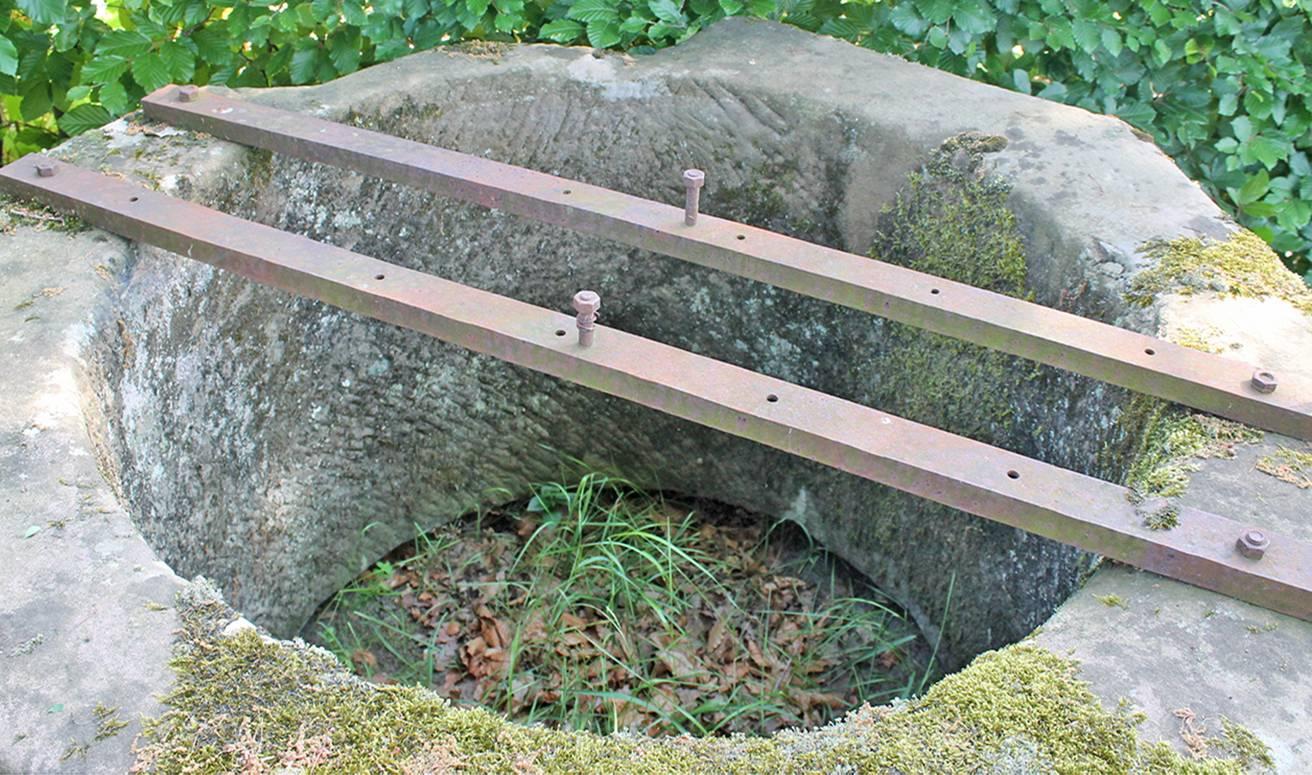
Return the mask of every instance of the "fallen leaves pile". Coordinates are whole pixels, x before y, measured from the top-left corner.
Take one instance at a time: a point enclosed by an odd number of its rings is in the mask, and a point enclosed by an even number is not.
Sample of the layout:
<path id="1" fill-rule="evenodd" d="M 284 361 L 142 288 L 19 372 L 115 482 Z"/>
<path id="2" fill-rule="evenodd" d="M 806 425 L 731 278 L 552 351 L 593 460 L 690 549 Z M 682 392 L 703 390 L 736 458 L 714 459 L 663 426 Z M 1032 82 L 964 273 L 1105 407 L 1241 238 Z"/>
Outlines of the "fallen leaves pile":
<path id="1" fill-rule="evenodd" d="M 399 550 L 340 594 L 322 614 L 313 637 L 374 682 L 425 683 L 453 701 L 483 704 L 521 720 L 607 732 L 626 728 L 650 734 L 768 733 L 783 727 L 820 725 L 863 703 L 910 695 L 924 683 L 924 650 L 912 627 L 860 577 L 823 550 L 810 546 L 797 528 L 770 526 L 759 517 L 701 503 L 696 511 L 687 504 L 641 493 L 624 481 L 593 474 L 574 486 L 546 485 L 530 501 L 440 529 Z"/>

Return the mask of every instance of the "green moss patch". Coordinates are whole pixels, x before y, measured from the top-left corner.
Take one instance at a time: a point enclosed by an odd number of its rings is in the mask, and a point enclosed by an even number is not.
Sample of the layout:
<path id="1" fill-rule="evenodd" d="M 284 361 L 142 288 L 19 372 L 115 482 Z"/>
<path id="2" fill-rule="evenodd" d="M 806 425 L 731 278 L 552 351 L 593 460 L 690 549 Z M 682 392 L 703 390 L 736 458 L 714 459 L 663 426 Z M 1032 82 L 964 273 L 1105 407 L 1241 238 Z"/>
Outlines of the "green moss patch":
<path id="1" fill-rule="evenodd" d="M 224 638 L 219 632 L 234 614 L 205 587 L 199 585 L 181 596 L 182 636 L 173 665 L 178 677 L 163 716 L 147 722 L 135 772 L 270 772 L 292 767 L 307 772 L 618 773 L 731 773 L 1056 771 L 1062 773 L 1241 773 L 1246 762 L 1268 762 L 1265 747 L 1254 737 L 1233 730 L 1224 738 L 1236 746 L 1222 757 L 1188 762 L 1164 744 L 1149 745 L 1137 737 L 1133 713 L 1107 711 L 1077 675 L 1078 664 L 1028 643 L 981 655 L 966 670 L 944 679 L 919 699 L 877 708 L 866 706 L 834 724 L 814 730 L 781 732 L 771 737 L 650 738 L 627 734 L 605 736 L 516 725 L 484 709 L 459 709 L 427 690 L 373 685 L 346 674 L 326 651 L 265 639 L 248 627 Z"/>
<path id="2" fill-rule="evenodd" d="M 1312 488 L 1312 451 L 1290 449 L 1282 447 L 1272 454 L 1264 456 L 1258 460 L 1256 466 L 1258 470 L 1303 489 Z"/>
<path id="3" fill-rule="evenodd" d="M 1178 496 L 1185 491 L 1191 474 L 1198 469 L 1196 459 L 1234 457 L 1236 445 L 1254 443 L 1262 439 L 1262 432 L 1240 424 L 1211 416 L 1192 413 L 1155 398 L 1144 396 L 1135 399 L 1120 421 L 1132 428 L 1146 428 L 1126 478 L 1126 484 L 1137 498 L 1153 496 L 1168 497 Z"/>
<path id="4" fill-rule="evenodd" d="M 930 154 L 921 168 L 910 174 L 895 199 L 880 215 L 879 228 L 869 255 L 880 260 L 1015 297 L 1028 297 L 1025 249 L 1016 219 L 1008 205 L 1009 185 L 985 175 L 984 155 L 1006 146 L 1005 137 L 968 133 L 951 138 Z M 891 321 L 887 326 L 885 363 L 881 367 L 879 405 L 899 416 L 998 444 L 1009 436 L 1021 385 L 1037 376 L 1040 369 L 1034 363 L 1001 352 Z"/>
<path id="5" fill-rule="evenodd" d="M 1133 303 L 1148 305 L 1159 293 L 1174 292 L 1188 295 L 1201 291 L 1212 291 L 1226 295 L 1257 298 L 1274 297 L 1285 300 L 1304 312 L 1312 314 L 1312 289 L 1287 269 L 1267 243 L 1250 231 L 1240 230 L 1224 241 L 1190 238 L 1150 243 L 1142 249 L 1156 263 L 1133 278 L 1127 297 Z"/>

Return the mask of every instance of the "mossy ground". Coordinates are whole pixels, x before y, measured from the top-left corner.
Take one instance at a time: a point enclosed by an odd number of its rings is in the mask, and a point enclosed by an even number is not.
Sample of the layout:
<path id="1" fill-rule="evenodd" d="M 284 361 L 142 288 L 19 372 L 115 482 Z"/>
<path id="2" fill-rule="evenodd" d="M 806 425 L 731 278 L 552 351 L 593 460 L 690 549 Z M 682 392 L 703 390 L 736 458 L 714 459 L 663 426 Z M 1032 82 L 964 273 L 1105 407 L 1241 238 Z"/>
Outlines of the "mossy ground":
<path id="1" fill-rule="evenodd" d="M 1258 298 L 1273 297 L 1283 299 L 1306 313 L 1312 314 L 1312 288 L 1287 269 L 1268 244 L 1251 232 L 1242 229 L 1224 241 L 1190 238 L 1152 243 L 1144 246 L 1144 253 L 1156 263 L 1137 275 L 1132 281 L 1127 297 L 1131 302 L 1147 306 L 1159 293 L 1174 292 L 1188 295 L 1201 291 L 1211 291 L 1227 295 Z"/>
<path id="2" fill-rule="evenodd" d="M 1147 744 L 1135 734 L 1136 716 L 1124 710 L 1107 711 L 1077 675 L 1078 664 L 1027 642 L 985 654 L 960 673 L 944 679 L 920 699 L 882 707 L 862 707 L 840 722 L 815 730 L 782 732 L 770 738 L 738 736 L 719 738 L 607 736 L 516 725 L 484 709 L 459 709 L 422 688 L 377 687 L 346 674 L 328 652 L 264 638 L 248 627 L 226 637 L 219 633 L 234 616 L 206 584 L 196 584 L 179 598 L 183 628 L 174 665 L 178 679 L 161 718 L 147 722 L 135 772 L 274 772 L 293 767 L 305 772 L 626 773 L 754 773 L 875 772 L 926 773 L 1012 771 L 1074 773 L 1240 773 L 1271 761 L 1262 742 L 1233 724 L 1213 748 L 1221 757 L 1188 761 L 1164 744 Z"/>

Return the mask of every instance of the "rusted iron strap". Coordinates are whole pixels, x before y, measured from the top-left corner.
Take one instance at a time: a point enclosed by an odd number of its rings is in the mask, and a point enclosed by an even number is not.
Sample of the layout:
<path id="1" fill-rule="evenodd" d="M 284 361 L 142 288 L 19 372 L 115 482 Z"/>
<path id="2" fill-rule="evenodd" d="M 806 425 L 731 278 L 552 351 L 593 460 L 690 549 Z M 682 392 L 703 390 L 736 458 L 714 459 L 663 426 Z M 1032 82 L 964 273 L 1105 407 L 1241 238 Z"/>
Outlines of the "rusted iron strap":
<path id="1" fill-rule="evenodd" d="M 616 330 L 597 326 L 591 347 L 580 347 L 572 335 L 575 318 L 286 233 L 39 156 L 28 156 L 0 170 L 0 188 L 71 210 L 91 224 L 214 265 L 262 283 L 413 330 L 731 434 L 761 443 L 940 503 L 1301 618 L 1312 619 L 1312 548 L 1291 538 L 1272 534 L 1264 557 L 1256 560 L 1240 556 L 1235 545 L 1245 526 L 1210 513 L 1182 507 L 1176 529 L 1152 532 L 1127 498 L 1126 489 L 815 391 Z M 40 164 L 53 164 L 53 176 L 38 176 Z"/>
<path id="2" fill-rule="evenodd" d="M 1250 385 L 1255 369 L 1250 365 L 966 285 L 703 214 L 687 227 L 682 209 L 559 177 L 203 91 L 187 102 L 179 101 L 176 87 L 164 87 L 142 101 L 148 116 L 247 145 L 336 166 L 662 253 L 1068 370 L 1290 436 L 1312 440 L 1312 385 L 1270 364 L 1280 382 L 1277 391 L 1265 395 Z"/>

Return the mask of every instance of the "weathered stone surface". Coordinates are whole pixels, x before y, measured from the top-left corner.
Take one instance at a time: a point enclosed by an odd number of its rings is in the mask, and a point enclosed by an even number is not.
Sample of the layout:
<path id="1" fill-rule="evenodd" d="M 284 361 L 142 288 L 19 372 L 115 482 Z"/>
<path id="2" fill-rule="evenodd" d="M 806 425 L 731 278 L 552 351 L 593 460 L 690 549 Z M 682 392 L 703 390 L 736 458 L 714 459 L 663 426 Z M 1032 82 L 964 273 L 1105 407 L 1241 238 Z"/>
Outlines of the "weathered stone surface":
<path id="1" fill-rule="evenodd" d="M 406 332 L 240 281 L 179 257 L 101 237 L 105 255 L 92 262 L 67 243 L 98 238 L 22 232 L 2 238 L 7 294 L 67 284 L 64 328 L 0 307 L 0 324 L 39 343 L 4 355 L 15 364 L 0 384 L 21 400 L 3 410 L 0 432 L 21 439 L 47 389 L 18 364 L 50 362 L 65 370 L 76 397 L 63 422 L 62 465 L 100 465 L 149 544 L 181 575 L 206 574 L 254 622 L 286 635 L 353 574 L 420 528 L 523 491 L 527 482 L 556 476 L 561 453 L 613 465 L 637 480 L 798 520 L 905 604 L 932 639 L 942 628 L 948 587 L 955 589 L 942 639 L 947 665 L 1025 635 L 1071 593 L 1088 558 L 1073 550 Z M 1154 332 L 1161 307 L 1128 304 L 1123 291 L 1146 261 L 1139 247 L 1149 239 L 1225 235 L 1232 227 L 1194 184 L 1119 121 L 995 89 L 775 25 L 725 22 L 675 50 L 637 59 L 548 47 L 519 47 L 494 58 L 427 52 L 320 87 L 252 93 L 249 97 L 667 201 L 681 200 L 680 169 L 694 165 L 708 171 L 703 210 L 860 252 L 878 238 L 879 214 L 940 144 L 966 131 L 1008 140 L 985 155 L 985 168 L 1011 180 L 1008 200 L 1024 240 L 1028 289 L 1038 301 L 1137 329 Z M 1066 374 L 952 350 L 871 317 L 656 256 L 328 169 L 251 152 L 206 138 L 122 123 L 67 145 L 64 154 L 279 227 L 538 304 L 564 309 L 579 287 L 603 292 L 603 323 L 946 427 L 1077 470 L 1116 479 L 1127 465 L 1126 445 L 1142 430 L 1117 423 L 1125 393 Z M 0 614 L 27 623 L 30 606 L 49 604 L 48 647 L 76 676 L 4 671 L 5 725 L 30 731 L 25 741 L 0 740 L 0 766 L 52 768 L 77 727 L 44 725 L 44 694 L 86 695 L 83 686 L 120 687 L 116 704 L 145 703 L 168 682 L 162 661 L 171 615 L 158 611 L 134 637 L 135 586 L 122 558 L 149 551 L 116 510 L 124 537 L 114 569 L 95 572 L 96 533 L 74 534 L 74 548 L 28 555 L 46 533 L 0 546 L 21 572 L 0 580 Z M 58 483 L 32 481 L 42 462 L 19 455 L 0 480 L 6 535 L 21 535 L 34 508 L 10 492 L 58 504 Z M 104 653 L 78 651 L 85 606 L 103 586 L 114 617 Z M 908 361 L 941 371 L 967 364 L 971 382 L 948 387 L 944 397 L 904 388 Z M 1259 350 L 1278 364 L 1312 332 L 1289 317 L 1290 337 Z M 127 652 L 137 636 L 141 656 L 111 671 L 100 662 Z M 177 584 L 161 564 L 128 563 L 158 569 L 153 593 Z M 116 737 L 86 755 L 123 755 Z M 66 350 L 61 332 L 76 323 L 81 333 Z M 1262 476 L 1260 487 L 1290 486 Z"/>

